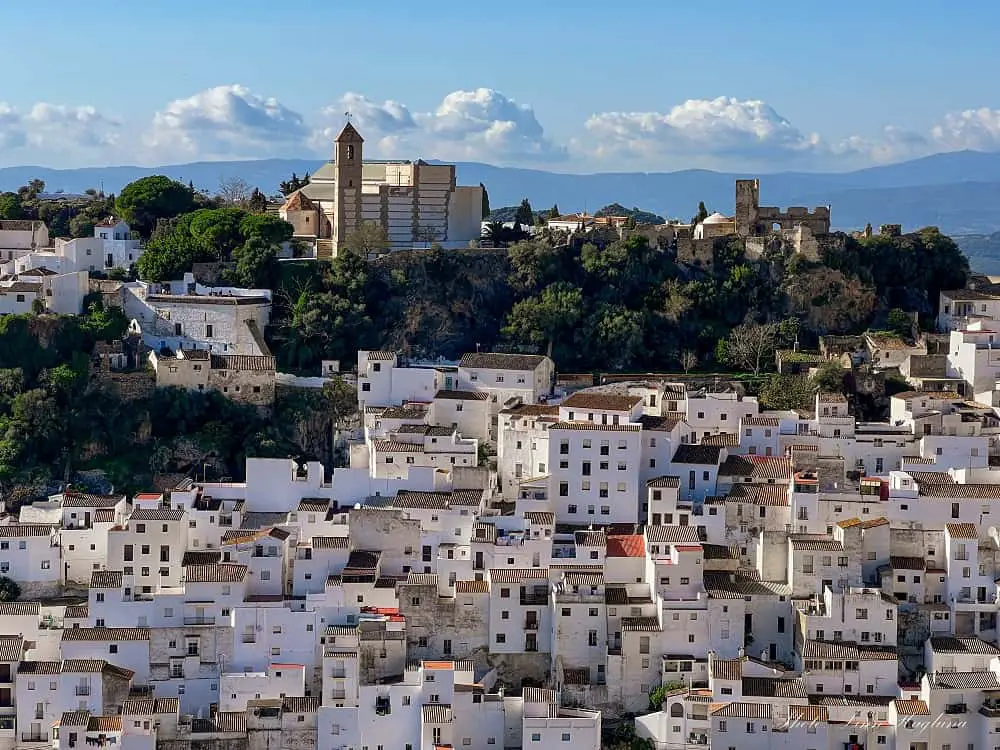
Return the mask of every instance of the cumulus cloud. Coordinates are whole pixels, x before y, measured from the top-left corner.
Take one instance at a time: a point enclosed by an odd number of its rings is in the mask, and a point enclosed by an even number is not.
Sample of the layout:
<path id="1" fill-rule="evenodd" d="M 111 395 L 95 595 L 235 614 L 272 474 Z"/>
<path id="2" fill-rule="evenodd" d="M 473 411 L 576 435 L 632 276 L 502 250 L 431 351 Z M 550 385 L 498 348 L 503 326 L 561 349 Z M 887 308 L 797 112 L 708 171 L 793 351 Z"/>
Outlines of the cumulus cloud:
<path id="1" fill-rule="evenodd" d="M 531 107 L 521 104 L 493 89 L 481 88 L 475 90 L 451 92 L 432 112 L 414 112 L 404 104 L 390 100 L 381 103 L 351 92 L 323 110 L 324 117 L 336 122 L 316 132 L 314 143 L 325 148 L 340 129 L 345 113 L 350 112 L 352 119 L 366 140 L 369 153 L 387 157 L 421 157 L 463 160 L 520 161 L 535 160 L 557 160 L 566 157 L 566 149 L 549 139 Z"/>
<path id="2" fill-rule="evenodd" d="M 79 150 L 95 152 L 114 145 L 119 137 L 120 122 L 102 114 L 92 106 L 73 106 L 38 103 L 25 113 L 8 104 L 0 102 L 0 147 L 11 150 L 22 150 L 32 155 L 39 153 L 64 153 Z"/>
<path id="3" fill-rule="evenodd" d="M 145 143 L 153 152 L 174 157 L 192 156 L 202 158 L 247 157 L 286 151 L 292 152 L 303 147 L 309 132 L 300 114 L 286 107 L 274 98 L 264 98 L 238 83 L 207 89 L 187 98 L 172 101 L 154 116 L 152 126 L 145 136 Z"/>
<path id="4" fill-rule="evenodd" d="M 938 144 L 950 150 L 971 149 L 989 151 L 1000 149 L 1000 110 L 984 108 L 972 109 L 946 114 L 941 123 L 932 128 L 932 136 Z"/>
<path id="5" fill-rule="evenodd" d="M 762 100 L 742 100 L 732 97 L 719 97 L 711 100 L 694 99 L 685 101 L 666 112 L 609 112 L 594 114 L 585 124 L 588 133 L 597 140 L 596 150 L 599 155 L 623 154 L 644 157 L 687 154 L 776 156 L 783 155 L 797 155 L 817 149 L 820 144 L 819 136 L 802 132 Z"/>

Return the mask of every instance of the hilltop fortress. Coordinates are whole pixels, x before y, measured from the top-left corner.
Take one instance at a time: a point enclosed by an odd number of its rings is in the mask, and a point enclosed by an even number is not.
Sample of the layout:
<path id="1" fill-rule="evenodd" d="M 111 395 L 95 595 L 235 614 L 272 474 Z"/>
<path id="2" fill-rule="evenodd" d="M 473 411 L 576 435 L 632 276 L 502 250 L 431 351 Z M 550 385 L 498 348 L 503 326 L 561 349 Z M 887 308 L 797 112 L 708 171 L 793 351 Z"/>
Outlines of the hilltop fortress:
<path id="1" fill-rule="evenodd" d="M 823 248 L 842 244 L 842 235 L 830 233 L 831 210 L 829 206 L 821 206 L 811 209 L 796 206 L 785 209 L 760 205 L 760 184 L 758 179 L 740 179 L 735 182 L 735 216 L 729 217 L 716 213 L 693 225 L 676 227 L 676 238 L 678 262 L 703 266 L 712 264 L 715 239 L 733 235 L 744 241 L 746 254 L 750 257 L 759 257 L 767 248 L 782 242 L 791 245 L 796 252 L 811 260 L 818 260 Z"/>

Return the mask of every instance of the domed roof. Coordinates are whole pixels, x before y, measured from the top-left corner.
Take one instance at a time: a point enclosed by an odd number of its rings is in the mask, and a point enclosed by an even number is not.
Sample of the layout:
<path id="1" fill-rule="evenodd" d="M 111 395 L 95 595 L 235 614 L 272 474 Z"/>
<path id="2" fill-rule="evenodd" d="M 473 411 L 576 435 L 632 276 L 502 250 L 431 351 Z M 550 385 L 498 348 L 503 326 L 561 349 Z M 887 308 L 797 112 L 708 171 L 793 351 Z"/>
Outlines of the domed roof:
<path id="1" fill-rule="evenodd" d="M 731 222 L 732 220 L 718 212 L 715 212 L 703 220 L 702 224 L 719 224 Z"/>

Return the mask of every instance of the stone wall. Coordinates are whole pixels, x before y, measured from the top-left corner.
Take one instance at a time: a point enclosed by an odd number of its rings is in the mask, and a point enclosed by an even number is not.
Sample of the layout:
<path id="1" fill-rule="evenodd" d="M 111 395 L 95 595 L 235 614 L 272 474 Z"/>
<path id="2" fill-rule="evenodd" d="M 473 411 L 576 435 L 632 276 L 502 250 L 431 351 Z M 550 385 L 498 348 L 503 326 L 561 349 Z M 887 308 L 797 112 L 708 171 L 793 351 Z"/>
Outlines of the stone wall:
<path id="1" fill-rule="evenodd" d="M 677 261 L 682 264 L 694 266 L 708 270 L 712 268 L 714 263 L 714 250 L 715 240 L 711 238 L 697 240 L 687 237 L 678 237 L 677 242 Z"/>

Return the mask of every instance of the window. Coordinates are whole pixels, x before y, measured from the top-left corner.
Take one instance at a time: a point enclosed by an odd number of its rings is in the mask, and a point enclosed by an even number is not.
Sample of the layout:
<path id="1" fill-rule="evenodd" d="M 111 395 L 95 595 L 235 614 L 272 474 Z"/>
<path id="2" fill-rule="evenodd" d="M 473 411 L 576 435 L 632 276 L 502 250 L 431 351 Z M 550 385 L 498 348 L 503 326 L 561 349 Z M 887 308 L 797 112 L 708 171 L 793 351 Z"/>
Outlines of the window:
<path id="1" fill-rule="evenodd" d="M 506 637 L 504 633 L 497 633 L 496 636 L 496 643 L 499 644 L 504 644 L 506 641 Z"/>

